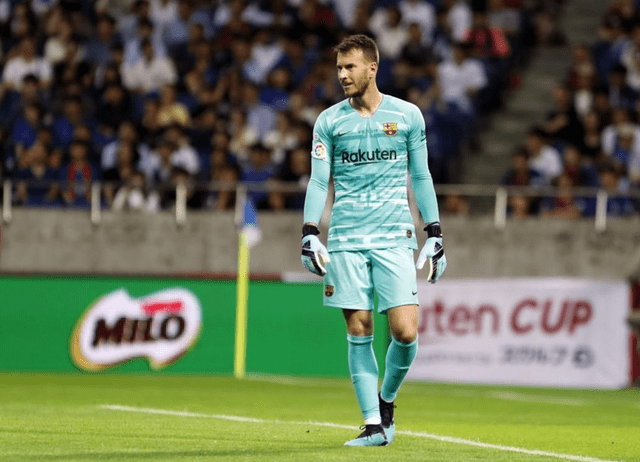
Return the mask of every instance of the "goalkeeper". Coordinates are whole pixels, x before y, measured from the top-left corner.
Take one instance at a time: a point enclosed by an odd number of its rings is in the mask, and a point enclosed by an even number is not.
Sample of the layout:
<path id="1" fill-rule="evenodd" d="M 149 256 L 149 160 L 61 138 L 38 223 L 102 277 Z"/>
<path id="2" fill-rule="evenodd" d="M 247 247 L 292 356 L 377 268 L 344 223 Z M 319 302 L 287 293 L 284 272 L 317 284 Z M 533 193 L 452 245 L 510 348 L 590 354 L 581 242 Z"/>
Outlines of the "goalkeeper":
<path id="1" fill-rule="evenodd" d="M 347 442 L 346 446 L 379 446 L 391 443 L 395 435 L 394 402 L 398 391 L 417 353 L 418 305 L 416 271 L 428 263 L 428 280 L 436 282 L 446 268 L 436 195 L 428 167 L 424 118 L 415 105 L 382 93 L 377 89 L 378 51 L 375 41 L 363 35 L 346 37 L 336 48 L 338 78 L 347 98 L 321 113 L 314 126 L 312 153 L 312 172 L 306 193 L 302 239 L 302 262 L 307 270 L 324 277 L 324 305 L 342 309 L 347 324 L 348 362 L 354 388 L 365 422 L 364 431 L 355 439 Z M 386 357 L 386 368 L 380 392 L 378 392 L 378 368 L 372 347 L 374 291 L 378 294 L 378 312 L 387 315 L 392 337 Z M 427 240 L 414 267 L 413 250 L 418 247 L 407 197 L 407 170 L 418 206 L 426 225 Z M 333 175 L 335 196 L 326 248 L 318 238 L 318 224 L 323 213 L 331 174 Z"/>

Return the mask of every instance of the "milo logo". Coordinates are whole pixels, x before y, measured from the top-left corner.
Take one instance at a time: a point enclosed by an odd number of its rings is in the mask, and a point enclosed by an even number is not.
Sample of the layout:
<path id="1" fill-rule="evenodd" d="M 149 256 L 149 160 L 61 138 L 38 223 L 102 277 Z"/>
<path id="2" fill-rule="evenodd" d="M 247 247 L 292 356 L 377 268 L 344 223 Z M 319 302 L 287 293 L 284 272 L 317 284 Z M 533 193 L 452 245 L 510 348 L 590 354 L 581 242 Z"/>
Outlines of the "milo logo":
<path id="1" fill-rule="evenodd" d="M 71 357 L 76 366 L 86 371 L 100 371 L 136 358 L 147 358 L 152 369 L 160 369 L 174 362 L 189 351 L 195 344 L 199 336 L 201 328 L 201 306 L 196 296 L 190 291 L 180 288 L 173 288 L 160 291 L 141 298 L 132 298 L 125 289 L 119 289 L 104 296 L 86 310 L 74 328 L 70 341 Z"/>

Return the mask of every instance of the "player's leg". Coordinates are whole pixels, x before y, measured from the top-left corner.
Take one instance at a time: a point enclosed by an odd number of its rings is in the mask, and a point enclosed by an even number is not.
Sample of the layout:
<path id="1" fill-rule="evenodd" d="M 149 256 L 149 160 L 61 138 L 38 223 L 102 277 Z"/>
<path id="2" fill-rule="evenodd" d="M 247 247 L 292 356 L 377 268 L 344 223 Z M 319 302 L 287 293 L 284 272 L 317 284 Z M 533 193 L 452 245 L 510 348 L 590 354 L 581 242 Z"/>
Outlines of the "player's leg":
<path id="1" fill-rule="evenodd" d="M 358 402 L 365 420 L 365 431 L 355 439 L 347 442 L 346 446 L 377 446 L 387 444 L 387 439 L 381 426 L 381 421 L 378 398 L 378 367 L 373 348 L 373 320 L 372 311 L 354 310 L 344 309 L 343 313 L 346 321 L 348 334 L 348 361 L 350 373 Z"/>
<path id="2" fill-rule="evenodd" d="M 393 402 L 416 356 L 418 347 L 417 335 L 418 317 L 418 305 L 404 305 L 398 307 L 392 308 L 387 311 L 388 319 L 392 338 L 387 352 L 385 373 L 381 390 L 381 399 L 388 402 Z"/>
<path id="3" fill-rule="evenodd" d="M 392 338 L 386 356 L 384 377 L 379 399 L 382 423 L 390 443 L 395 436 L 394 403 L 399 389 L 402 384 L 417 353 L 418 306 L 416 273 L 411 250 L 406 248 L 382 249 L 375 253 L 372 273 L 375 287 L 380 300 L 378 310 L 387 314 Z"/>
<path id="4" fill-rule="evenodd" d="M 379 445 L 387 443 L 380 425 L 380 418 L 377 395 L 378 389 L 378 367 L 372 346 L 373 338 L 373 286 L 370 272 L 371 268 L 368 252 L 342 252 L 331 252 L 331 262 L 327 267 L 327 273 L 324 279 L 324 305 L 342 308 L 347 326 L 348 354 L 348 364 L 357 399 L 367 426 L 364 433 L 353 441 L 349 441 L 346 445 L 363 446 Z"/>

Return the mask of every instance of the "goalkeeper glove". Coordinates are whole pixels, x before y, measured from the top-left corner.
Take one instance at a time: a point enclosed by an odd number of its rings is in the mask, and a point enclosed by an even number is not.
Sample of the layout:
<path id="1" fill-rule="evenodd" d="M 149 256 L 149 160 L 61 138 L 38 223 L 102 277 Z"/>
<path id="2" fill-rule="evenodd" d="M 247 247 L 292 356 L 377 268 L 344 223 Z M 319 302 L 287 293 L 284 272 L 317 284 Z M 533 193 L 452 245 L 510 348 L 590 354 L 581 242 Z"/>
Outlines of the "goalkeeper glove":
<path id="1" fill-rule="evenodd" d="M 429 282 L 434 283 L 439 279 L 446 269 L 447 263 L 442 241 L 442 234 L 439 222 L 435 222 L 426 226 L 424 229 L 427 233 L 428 238 L 418 257 L 416 264 L 416 269 L 422 269 L 427 261 L 429 264 L 429 271 L 427 279 Z"/>
<path id="2" fill-rule="evenodd" d="M 302 249 L 301 260 L 304 267 L 310 272 L 323 277 L 326 273 L 326 265 L 330 260 L 327 249 L 316 236 L 320 233 L 316 226 L 311 224 L 304 224 L 302 231 Z"/>

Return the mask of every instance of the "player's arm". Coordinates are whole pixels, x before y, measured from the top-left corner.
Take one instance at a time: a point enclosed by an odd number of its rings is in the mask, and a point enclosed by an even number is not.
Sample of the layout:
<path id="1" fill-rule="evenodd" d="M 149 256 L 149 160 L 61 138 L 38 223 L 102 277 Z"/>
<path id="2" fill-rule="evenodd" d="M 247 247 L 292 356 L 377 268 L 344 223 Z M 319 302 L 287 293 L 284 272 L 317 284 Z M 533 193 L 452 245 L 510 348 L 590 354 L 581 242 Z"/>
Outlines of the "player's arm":
<path id="1" fill-rule="evenodd" d="M 304 208 L 304 224 L 302 230 L 302 251 L 301 258 L 303 266 L 312 273 L 322 276 L 326 273 L 326 265 L 329 261 L 328 251 L 318 238 L 319 232 L 318 225 L 323 214 L 327 196 L 331 170 L 332 148 L 331 142 L 326 133 L 325 120 L 321 114 L 314 128 L 314 140 L 311 155 L 311 174 L 306 193 Z"/>
<path id="2" fill-rule="evenodd" d="M 415 109 L 411 114 L 410 132 L 408 142 L 408 147 L 409 170 L 416 202 L 426 225 L 424 229 L 427 233 L 427 240 L 419 255 L 416 265 L 417 269 L 422 269 L 427 261 L 429 264 L 429 273 L 427 279 L 432 283 L 437 281 L 445 270 L 447 265 L 443 247 L 441 226 L 440 225 L 438 205 L 432 177 L 428 167 L 428 156 L 424 118 L 418 109 Z"/>

